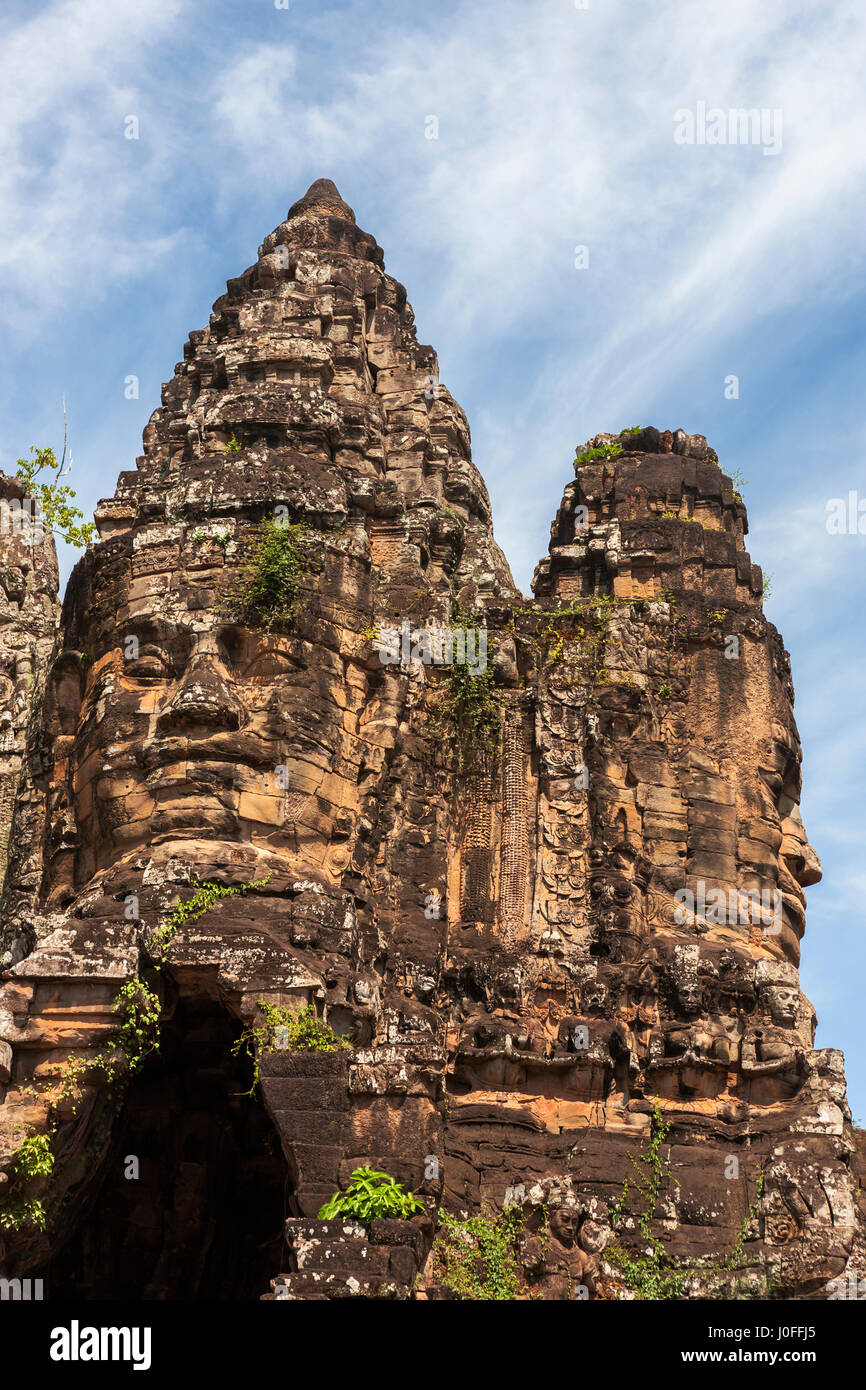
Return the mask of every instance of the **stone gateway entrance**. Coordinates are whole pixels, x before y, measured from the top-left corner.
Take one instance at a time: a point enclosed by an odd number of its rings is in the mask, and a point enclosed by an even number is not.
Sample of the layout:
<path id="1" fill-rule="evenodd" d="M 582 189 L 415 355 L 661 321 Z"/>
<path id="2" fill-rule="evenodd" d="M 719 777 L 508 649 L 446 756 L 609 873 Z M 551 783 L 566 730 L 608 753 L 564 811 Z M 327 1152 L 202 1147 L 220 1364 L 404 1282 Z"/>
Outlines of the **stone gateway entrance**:
<path id="1" fill-rule="evenodd" d="M 43 1273 L 46 1288 L 55 1300 L 253 1300 L 266 1293 L 284 1263 L 283 1223 L 290 1214 L 288 1174 L 277 1134 L 260 1098 L 247 1095 L 253 1079 L 250 1060 L 230 1054 L 241 1027 L 215 1000 L 181 996 L 161 1028 L 160 1046 L 131 1081 L 116 1120 L 112 1140 L 74 1234 Z"/>

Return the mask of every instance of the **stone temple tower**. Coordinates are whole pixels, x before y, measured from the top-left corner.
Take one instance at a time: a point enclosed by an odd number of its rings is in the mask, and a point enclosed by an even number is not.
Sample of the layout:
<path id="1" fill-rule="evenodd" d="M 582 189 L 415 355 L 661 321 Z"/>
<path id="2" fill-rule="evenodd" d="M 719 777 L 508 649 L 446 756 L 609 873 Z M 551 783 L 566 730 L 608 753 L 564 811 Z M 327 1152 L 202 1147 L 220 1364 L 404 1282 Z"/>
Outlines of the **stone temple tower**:
<path id="1" fill-rule="evenodd" d="M 634 1287 L 621 1253 L 640 1246 L 631 1161 L 661 1132 L 666 1181 L 653 1221 L 678 1296 L 823 1298 L 828 1280 L 860 1267 L 859 1165 L 839 1051 L 813 1048 L 815 1016 L 798 983 L 806 888 L 821 876 L 799 815 L 800 757 L 788 654 L 762 612 L 762 576 L 745 550 L 746 510 L 703 437 L 651 428 L 596 436 L 578 455 L 529 598 L 520 595 L 497 543 L 465 416 L 439 379 L 435 351 L 418 343 L 406 293 L 331 182 L 316 181 L 190 338 L 144 434 L 144 454 L 96 511 L 100 537 L 75 567 L 55 631 L 50 592 L 23 627 L 44 648 L 44 696 L 28 709 L 0 925 L 0 1199 L 3 1272 L 38 1274 L 63 1295 L 85 1297 L 454 1297 L 445 1261 L 429 1250 L 446 1212 L 518 1210 L 520 1280 L 546 1299 L 617 1297 Z M 424 1201 L 414 1218 L 346 1231 L 316 1214 L 363 1164 L 388 1171 Z M 264 1024 L 274 1010 L 312 1013 L 340 1044 L 322 1051 L 280 1045 Z M 291 607 L 249 599 L 280 526 Z M 130 1044 L 145 1001 L 146 1057 Z M 122 1173 L 126 1155 L 140 1161 L 135 1182 Z"/>

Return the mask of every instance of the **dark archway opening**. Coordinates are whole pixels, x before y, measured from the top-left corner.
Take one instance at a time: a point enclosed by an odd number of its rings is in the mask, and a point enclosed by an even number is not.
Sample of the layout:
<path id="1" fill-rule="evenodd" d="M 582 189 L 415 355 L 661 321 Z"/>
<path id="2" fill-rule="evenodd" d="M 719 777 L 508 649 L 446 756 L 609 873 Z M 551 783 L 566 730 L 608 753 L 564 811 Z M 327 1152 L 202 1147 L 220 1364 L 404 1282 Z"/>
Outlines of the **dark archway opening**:
<path id="1" fill-rule="evenodd" d="M 260 1099 L 245 1095 L 253 1082 L 250 1061 L 230 1054 L 241 1027 L 214 999 L 181 996 L 161 1031 L 159 1048 L 129 1085 L 96 1188 L 75 1233 L 42 1274 L 51 1299 L 251 1300 L 269 1291 L 269 1281 L 280 1271 L 289 1195 L 287 1172 L 276 1131 Z M 126 1176 L 135 1169 L 130 1159 L 138 1159 L 138 1179 Z"/>

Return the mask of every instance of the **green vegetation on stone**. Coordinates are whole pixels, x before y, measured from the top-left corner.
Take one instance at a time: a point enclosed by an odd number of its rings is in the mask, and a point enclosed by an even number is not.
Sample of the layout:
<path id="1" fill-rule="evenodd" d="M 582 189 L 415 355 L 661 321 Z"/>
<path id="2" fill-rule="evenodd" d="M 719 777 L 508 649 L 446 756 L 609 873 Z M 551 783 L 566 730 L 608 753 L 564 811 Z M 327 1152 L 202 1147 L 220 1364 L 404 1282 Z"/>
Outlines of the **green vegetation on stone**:
<path id="1" fill-rule="evenodd" d="M 223 885 L 208 881 L 198 885 L 191 898 L 178 904 L 154 933 L 153 942 L 154 953 L 160 964 L 164 960 L 167 947 L 179 928 L 188 923 L 199 919 L 220 899 L 245 894 L 252 890 L 266 886 L 272 877 L 271 871 L 263 878 L 236 885 Z"/>
<path id="2" fill-rule="evenodd" d="M 70 503 L 77 493 L 61 481 L 64 458 L 57 459 L 53 449 L 31 446 L 29 459 L 19 458 L 16 462 L 16 476 L 25 484 L 28 494 L 38 501 L 42 517 L 49 530 L 57 532 L 65 542 L 81 549 L 92 541 L 95 532 L 95 523 L 84 521 L 84 513 Z M 53 476 L 50 481 L 37 481 L 44 471 Z"/>
<path id="3" fill-rule="evenodd" d="M 574 461 L 576 467 L 596 461 L 611 461 L 623 453 L 622 445 L 616 441 L 611 443 L 607 443 L 587 449 L 577 455 Z"/>
<path id="4" fill-rule="evenodd" d="M 440 1226 L 431 1251 L 433 1278 L 461 1301 L 502 1301 L 531 1300 L 535 1296 L 526 1281 L 519 1260 L 519 1246 L 523 1233 L 523 1218 L 519 1208 L 511 1206 L 500 1212 L 485 1205 L 478 1214 L 460 1219 L 444 1210 L 439 1213 Z"/>
<path id="5" fill-rule="evenodd" d="M 731 472 L 730 477 L 732 485 L 734 501 L 743 502 L 742 490 L 749 485 L 743 476 L 741 470 L 737 469 Z"/>
<path id="6" fill-rule="evenodd" d="M 122 1091 L 129 1076 L 139 1070 L 148 1056 L 158 1050 L 162 1006 L 157 991 L 139 977 L 127 981 L 119 988 L 114 1000 L 114 1010 L 120 1016 L 116 1035 L 91 1057 L 70 1054 L 57 1073 L 61 1102 L 77 1106 L 88 1073 L 101 1070 L 109 1086 L 119 1085 Z M 49 1212 L 40 1198 L 19 1195 L 19 1189 L 34 1178 L 51 1176 L 54 1166 L 50 1134 L 27 1137 L 11 1157 L 9 1190 L 0 1203 L 0 1228 L 17 1231 L 29 1226 L 45 1230 Z M 264 886 L 271 878 L 270 873 L 262 879 L 235 886 L 226 886 L 209 883 L 199 885 L 191 899 L 178 905 L 154 935 L 158 970 L 164 959 L 167 945 L 180 926 L 203 916 L 218 899 Z"/>
<path id="7" fill-rule="evenodd" d="M 632 1180 L 626 1179 L 620 1198 L 612 1205 L 610 1215 L 614 1231 L 624 1225 L 626 1199 L 633 1186 L 643 1197 L 642 1207 L 636 1218 L 636 1225 L 644 1246 L 644 1253 L 636 1255 L 625 1250 L 619 1238 L 606 1246 L 605 1259 L 617 1269 L 627 1289 L 639 1300 L 676 1300 L 687 1296 L 687 1285 L 699 1286 L 704 1297 L 732 1296 L 723 1284 L 730 1285 L 730 1274 L 738 1269 L 743 1246 L 763 1193 L 765 1172 L 759 1170 L 755 1197 L 742 1222 L 730 1252 L 719 1261 L 697 1264 L 679 1263 L 671 1257 L 662 1241 L 653 1233 L 652 1224 L 657 1218 L 657 1209 L 668 1181 L 679 1184 L 668 1172 L 670 1159 L 662 1158 L 662 1149 L 671 1127 L 664 1119 L 658 1100 L 653 1100 L 650 1139 L 639 1155 L 628 1155 L 637 1176 Z"/>
<path id="8" fill-rule="evenodd" d="M 238 600 L 241 620 L 266 630 L 291 628 L 296 618 L 299 605 L 299 588 L 303 578 L 313 567 L 309 547 L 309 530 L 301 524 L 268 519 L 261 523 L 252 558 L 243 575 Z"/>
<path id="9" fill-rule="evenodd" d="M 253 1082 L 248 1094 L 254 1094 L 259 1080 L 259 1061 L 262 1055 L 278 1050 L 290 1052 L 305 1051 L 332 1052 L 353 1047 L 350 1042 L 337 1034 L 325 1023 L 318 1019 L 314 1006 L 310 1003 L 297 1010 L 273 1005 L 264 1001 L 256 1001 L 263 1016 L 262 1022 L 246 1026 L 232 1046 L 232 1054 L 236 1056 L 246 1053 L 253 1065 Z"/>
<path id="10" fill-rule="evenodd" d="M 364 1224 L 376 1218 L 407 1219 L 415 1212 L 423 1210 L 423 1204 L 412 1192 L 408 1192 L 389 1174 L 366 1167 L 358 1167 L 353 1171 L 346 1191 L 336 1193 L 318 1212 L 319 1219 L 353 1218 Z"/>
<path id="11" fill-rule="evenodd" d="M 456 753 L 456 774 L 460 777 L 490 772 L 497 762 L 502 721 L 503 690 L 496 684 L 492 668 L 488 665 L 484 671 L 473 671 L 466 663 L 454 663 L 445 669 L 444 679 L 434 698 L 434 713 L 431 725 L 432 735 L 452 745 Z"/>

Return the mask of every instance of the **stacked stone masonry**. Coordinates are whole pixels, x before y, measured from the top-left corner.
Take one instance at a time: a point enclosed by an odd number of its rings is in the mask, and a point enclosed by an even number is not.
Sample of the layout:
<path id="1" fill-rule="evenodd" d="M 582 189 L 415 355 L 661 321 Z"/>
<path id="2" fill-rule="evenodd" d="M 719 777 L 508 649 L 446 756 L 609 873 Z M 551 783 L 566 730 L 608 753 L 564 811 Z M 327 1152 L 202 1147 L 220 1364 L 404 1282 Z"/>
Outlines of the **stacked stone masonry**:
<path id="1" fill-rule="evenodd" d="M 821 876 L 798 812 L 801 758 L 788 654 L 762 610 L 762 575 L 745 550 L 746 510 L 703 437 L 649 428 L 590 440 L 566 489 L 528 599 L 519 593 L 493 536 L 489 496 L 471 457 L 468 423 L 418 338 L 406 294 L 331 183 L 316 182 L 191 336 L 144 434 L 144 454 L 96 511 L 100 538 L 77 563 L 57 622 L 53 551 L 25 557 L 1 536 L 0 689 L 4 777 L 0 841 L 12 844 L 0 914 L 0 1203 L 35 1194 L 46 1205 L 46 1228 L 6 1224 L 0 1268 L 60 1281 L 90 1267 L 83 1232 L 121 1211 L 151 1298 L 219 1288 L 223 1200 L 209 1184 L 208 1109 L 197 1086 L 224 1108 L 233 1164 L 260 1154 L 262 1194 L 280 1189 L 268 1270 L 249 1270 L 251 1298 L 442 1297 L 428 1253 L 437 1212 L 523 1207 L 526 1275 L 543 1298 L 615 1297 L 627 1290 L 610 1250 L 635 1238 L 635 1211 L 618 1223 L 616 1204 L 659 1108 L 667 1124 L 664 1197 L 654 1228 L 675 1262 L 716 1267 L 743 1236 L 732 1295 L 825 1298 L 828 1280 L 863 1270 L 861 1172 L 839 1051 L 814 1048 L 815 1013 L 798 986 L 806 888 Z M 461 777 L 440 717 L 450 670 L 420 661 L 383 662 L 375 636 L 387 627 L 449 625 L 458 613 L 487 631 L 501 731 L 496 757 Z M 285 630 L 239 619 L 233 604 L 263 523 L 279 509 L 304 529 L 309 558 L 293 623 Z M 257 1093 L 245 1099 L 230 1048 L 264 1004 L 314 1009 L 352 1047 L 336 1053 L 265 1053 Z M 86 1064 L 117 1037 L 117 988 L 140 977 L 160 996 L 167 1042 L 163 1058 L 120 1085 Z M 423 1197 L 425 1215 L 374 1231 L 316 1220 L 320 1205 L 362 1164 L 385 1170 Z M 152 1204 L 174 1183 L 173 1219 L 134 1215 L 111 1186 L 118 1143 L 163 1106 L 178 1134 L 148 1155 Z M 239 887 L 263 886 L 217 899 L 203 916 L 179 923 L 160 963 L 153 934 L 202 882 Z M 681 906 L 716 889 L 780 904 L 772 924 Z M 22 1188 L 13 1157 L 25 1135 L 51 1134 L 54 1171 Z M 177 1284 L 183 1229 L 213 1252 Z M 75 1097 L 63 1082 L 69 1056 L 83 1069 Z"/>

